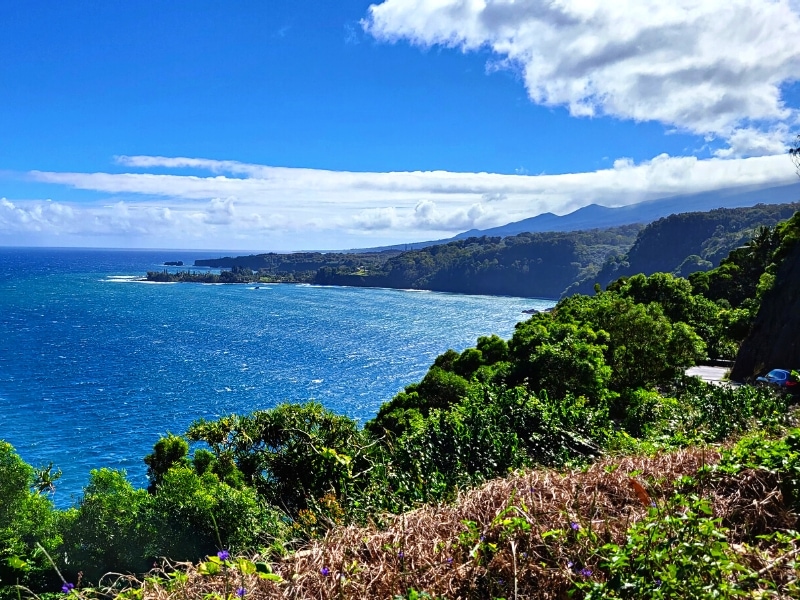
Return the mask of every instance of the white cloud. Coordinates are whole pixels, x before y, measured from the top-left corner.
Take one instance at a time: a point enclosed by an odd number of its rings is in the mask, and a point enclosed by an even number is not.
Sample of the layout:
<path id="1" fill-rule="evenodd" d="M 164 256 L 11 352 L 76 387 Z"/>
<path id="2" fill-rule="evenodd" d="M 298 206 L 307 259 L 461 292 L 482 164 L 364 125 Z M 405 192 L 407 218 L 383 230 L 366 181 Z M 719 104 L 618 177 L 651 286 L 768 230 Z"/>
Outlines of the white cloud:
<path id="1" fill-rule="evenodd" d="M 70 230 L 76 226 L 77 211 L 72 206 L 50 201 L 41 201 L 22 205 L 14 203 L 5 198 L 0 198 L 0 230 L 47 232 L 56 233 L 65 229 Z"/>
<path id="2" fill-rule="evenodd" d="M 750 127 L 739 128 L 732 133 L 728 139 L 728 147 L 715 152 L 716 156 L 724 158 L 731 157 L 754 156 L 766 156 L 783 152 L 786 146 L 785 142 L 790 136 L 789 127 L 783 124 L 779 124 L 766 131 Z"/>
<path id="3" fill-rule="evenodd" d="M 507 195 L 502 193 L 486 193 L 482 195 L 482 202 L 500 202 L 507 199 Z"/>
<path id="4" fill-rule="evenodd" d="M 390 229 L 398 225 L 398 217 L 397 212 L 394 207 L 387 207 L 383 208 L 374 208 L 366 209 L 355 215 L 353 219 L 353 227 L 358 229 L 369 230 L 383 230 Z"/>
<path id="5" fill-rule="evenodd" d="M 414 208 L 414 223 L 418 229 L 440 231 L 460 231 L 475 228 L 487 214 L 480 202 L 454 211 L 441 211 L 432 200 L 421 200 Z"/>
<path id="6" fill-rule="evenodd" d="M 212 199 L 208 204 L 206 210 L 202 215 L 205 222 L 214 225 L 229 225 L 234 222 L 236 215 L 236 211 L 234 205 L 234 199 L 230 197 L 224 200 L 219 198 Z"/>
<path id="7" fill-rule="evenodd" d="M 741 187 L 769 187 L 797 182 L 795 173 L 786 154 L 740 159 L 673 157 L 664 154 L 636 165 L 629 157 L 616 160 L 611 168 L 590 172 L 554 175 L 512 175 L 488 173 L 418 172 L 367 173 L 285 168 L 206 159 L 130 156 L 117 161 L 135 168 L 127 173 L 30 172 L 27 176 L 38 182 L 96 192 L 103 199 L 93 202 L 0 200 L 0 243 L 16 243 L 24 232 L 60 237 L 75 236 L 77 246 L 82 235 L 103 240 L 118 239 L 117 245 L 167 246 L 266 249 L 341 248 L 406 242 L 445 237 L 471 228 L 486 228 L 534 216 L 546 211 L 564 214 L 591 203 L 619 206 L 661 197 Z M 742 133 L 741 144 L 768 146 L 768 139 Z M 184 168 L 212 173 L 207 176 L 179 173 Z M 162 173 L 135 172 L 158 168 Z"/>
<path id="8" fill-rule="evenodd" d="M 774 125 L 797 119 L 797 109 L 786 106 L 780 94 L 781 84 L 796 80 L 800 74 L 800 52 L 796 49 L 800 33 L 800 16 L 796 0 L 557 0 L 388 0 L 371 6 L 362 27 L 378 39 L 389 41 L 405 40 L 424 47 L 439 45 L 469 51 L 488 48 L 498 57 L 490 62 L 492 68 L 512 68 L 520 70 L 532 102 L 548 106 L 564 106 L 577 117 L 604 115 L 638 121 L 655 121 L 700 135 L 708 134 L 730 141 L 730 156 L 755 155 L 782 150 L 786 139 Z M 771 139 L 756 141 L 752 131 Z M 757 143 L 745 143 L 745 137 Z"/>

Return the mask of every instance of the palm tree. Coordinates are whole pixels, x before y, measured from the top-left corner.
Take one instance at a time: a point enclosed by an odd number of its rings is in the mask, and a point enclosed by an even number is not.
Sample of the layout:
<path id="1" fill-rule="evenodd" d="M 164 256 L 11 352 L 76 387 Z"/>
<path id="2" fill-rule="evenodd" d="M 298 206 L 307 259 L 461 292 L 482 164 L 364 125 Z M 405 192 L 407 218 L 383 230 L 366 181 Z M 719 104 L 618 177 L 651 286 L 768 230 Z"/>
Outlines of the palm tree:
<path id="1" fill-rule="evenodd" d="M 800 135 L 798 135 L 795 140 L 793 147 L 789 150 L 789 154 L 792 161 L 795 167 L 798 176 L 800 176 Z"/>
<path id="2" fill-rule="evenodd" d="M 54 473 L 53 468 L 53 462 L 51 461 L 47 467 L 42 467 L 34 471 L 34 479 L 33 486 L 37 494 L 46 493 L 55 493 L 55 482 L 62 476 L 62 471 L 58 468 Z"/>

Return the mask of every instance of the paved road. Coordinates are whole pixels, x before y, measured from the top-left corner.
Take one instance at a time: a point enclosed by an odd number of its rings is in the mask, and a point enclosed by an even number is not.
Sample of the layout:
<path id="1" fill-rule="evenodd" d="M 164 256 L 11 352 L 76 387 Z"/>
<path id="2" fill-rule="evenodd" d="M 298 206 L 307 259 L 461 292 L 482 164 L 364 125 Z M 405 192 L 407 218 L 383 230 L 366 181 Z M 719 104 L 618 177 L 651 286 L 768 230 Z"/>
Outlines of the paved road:
<path id="1" fill-rule="evenodd" d="M 727 367 L 703 366 L 690 367 L 685 373 L 690 376 L 697 376 L 707 382 L 719 385 L 723 384 L 734 385 L 741 385 L 735 382 L 729 382 L 725 377 L 729 370 Z"/>

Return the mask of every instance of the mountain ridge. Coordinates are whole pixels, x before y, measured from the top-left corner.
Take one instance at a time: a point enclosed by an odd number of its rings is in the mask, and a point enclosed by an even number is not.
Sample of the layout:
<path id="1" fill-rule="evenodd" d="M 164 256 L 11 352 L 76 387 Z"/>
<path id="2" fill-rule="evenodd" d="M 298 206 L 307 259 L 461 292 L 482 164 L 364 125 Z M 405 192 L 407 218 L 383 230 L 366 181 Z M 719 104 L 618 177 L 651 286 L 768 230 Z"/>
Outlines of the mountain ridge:
<path id="1" fill-rule="evenodd" d="M 672 214 L 709 211 L 718 208 L 740 208 L 759 204 L 781 204 L 800 200 L 800 182 L 781 186 L 763 187 L 754 186 L 725 188 L 712 191 L 664 197 L 618 207 L 609 207 L 593 203 L 564 215 L 559 215 L 549 212 L 503 225 L 485 229 L 471 229 L 449 238 L 436 240 L 348 250 L 343 252 L 378 252 L 386 250 L 415 250 L 431 246 L 444 244 L 473 237 L 517 235 L 521 233 L 562 232 L 577 231 L 642 223 L 646 224 Z"/>

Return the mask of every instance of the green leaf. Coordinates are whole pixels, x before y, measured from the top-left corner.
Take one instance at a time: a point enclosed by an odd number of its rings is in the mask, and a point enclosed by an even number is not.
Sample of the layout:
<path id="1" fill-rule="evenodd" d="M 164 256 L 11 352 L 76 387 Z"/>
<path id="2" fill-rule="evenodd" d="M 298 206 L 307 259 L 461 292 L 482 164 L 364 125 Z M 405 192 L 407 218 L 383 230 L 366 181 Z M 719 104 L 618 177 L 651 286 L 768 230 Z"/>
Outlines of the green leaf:
<path id="1" fill-rule="evenodd" d="M 257 562 L 255 564 L 256 572 L 261 573 L 268 574 L 272 573 L 272 569 L 270 564 L 265 562 Z"/>
<path id="2" fill-rule="evenodd" d="M 240 572 L 244 575 L 249 575 L 257 573 L 257 568 L 255 564 L 251 561 L 245 558 L 240 557 L 236 561 L 236 566 Z"/>
<path id="3" fill-rule="evenodd" d="M 12 569 L 23 570 L 28 570 L 29 566 L 27 562 L 17 556 L 12 556 L 7 559 L 7 563 Z"/>
<path id="4" fill-rule="evenodd" d="M 198 571 L 201 575 L 205 575 L 209 576 L 218 575 L 221 571 L 220 565 L 218 561 L 210 561 L 201 563 L 198 567 Z"/>
<path id="5" fill-rule="evenodd" d="M 542 532 L 541 536 L 543 540 L 545 540 L 550 537 L 555 536 L 557 537 L 563 534 L 563 531 L 559 529 L 552 529 L 554 530 L 550 530 L 543 532 Z"/>

